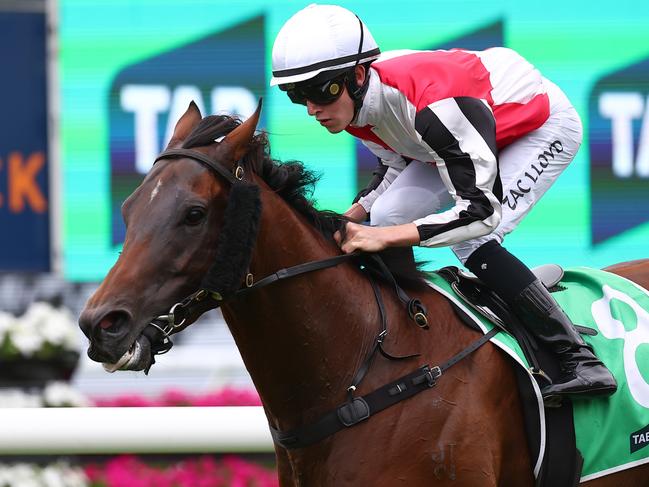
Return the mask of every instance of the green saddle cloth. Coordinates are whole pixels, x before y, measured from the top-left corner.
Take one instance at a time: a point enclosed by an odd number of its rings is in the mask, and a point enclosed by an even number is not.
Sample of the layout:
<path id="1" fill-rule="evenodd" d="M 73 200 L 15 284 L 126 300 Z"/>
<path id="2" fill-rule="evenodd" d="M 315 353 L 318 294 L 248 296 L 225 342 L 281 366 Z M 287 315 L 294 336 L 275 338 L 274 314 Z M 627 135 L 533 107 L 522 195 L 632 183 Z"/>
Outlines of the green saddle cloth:
<path id="1" fill-rule="evenodd" d="M 618 391 L 610 397 L 573 399 L 574 421 L 577 446 L 584 458 L 581 481 L 589 480 L 649 462 L 649 292 L 628 280 L 605 271 L 582 267 L 567 270 L 559 285 L 564 289 L 552 294 L 575 323 L 598 330 L 597 336 L 584 336 L 584 340 L 591 344 L 597 355 L 612 372 L 618 383 Z M 443 278 L 433 273 L 430 285 L 453 301 L 472 317 L 486 334 L 494 325 L 465 305 Z M 529 366 L 517 342 L 508 334 L 500 332 L 491 340 L 527 370 Z M 535 463 L 535 476 L 538 474 L 544 452 L 542 447 Z M 539 407 L 541 429 L 545 431 L 544 409 Z M 539 388 L 530 374 L 538 400 L 542 402 Z"/>

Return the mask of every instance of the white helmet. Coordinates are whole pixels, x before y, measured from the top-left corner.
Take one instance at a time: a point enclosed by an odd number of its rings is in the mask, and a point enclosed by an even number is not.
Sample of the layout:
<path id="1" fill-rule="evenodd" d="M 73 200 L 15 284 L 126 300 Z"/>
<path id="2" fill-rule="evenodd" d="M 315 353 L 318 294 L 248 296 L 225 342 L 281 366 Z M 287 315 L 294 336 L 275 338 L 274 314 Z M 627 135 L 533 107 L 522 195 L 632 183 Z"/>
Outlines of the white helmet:
<path id="1" fill-rule="evenodd" d="M 306 81 L 325 71 L 337 71 L 377 59 L 381 53 L 370 31 L 355 14 L 340 6 L 312 4 L 293 15 L 282 27 L 275 40 L 272 53 L 272 73 L 271 86 Z"/>

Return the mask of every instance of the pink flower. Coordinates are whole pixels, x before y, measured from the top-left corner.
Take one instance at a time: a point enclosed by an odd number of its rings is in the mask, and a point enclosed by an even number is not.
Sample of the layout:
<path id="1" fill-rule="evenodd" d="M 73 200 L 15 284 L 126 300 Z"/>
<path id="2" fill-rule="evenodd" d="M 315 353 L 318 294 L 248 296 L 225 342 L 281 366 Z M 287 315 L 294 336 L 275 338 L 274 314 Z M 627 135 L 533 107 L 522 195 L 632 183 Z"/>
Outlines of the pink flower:
<path id="1" fill-rule="evenodd" d="M 148 407 L 153 406 L 153 402 L 151 400 L 139 395 L 122 395 L 115 398 L 101 399 L 93 399 L 94 405 L 100 407 Z"/>
<path id="2" fill-rule="evenodd" d="M 180 390 L 169 389 L 161 395 L 160 400 L 163 406 L 188 406 L 192 405 L 193 399 L 190 395 Z"/>
<path id="3" fill-rule="evenodd" d="M 277 473 L 271 468 L 266 468 L 237 456 L 230 455 L 217 460 L 213 456 L 205 455 L 199 457 L 191 458 L 169 465 L 150 466 L 137 457 L 130 455 L 123 455 L 112 458 L 103 465 L 90 464 L 85 467 L 85 472 L 94 485 L 109 487 L 278 487 Z"/>
<path id="4" fill-rule="evenodd" d="M 141 407 L 164 406 L 261 406 L 261 401 L 256 391 L 247 389 L 238 389 L 226 387 L 218 391 L 211 392 L 206 394 L 193 396 L 181 390 L 170 390 L 166 391 L 158 398 L 151 399 L 138 395 L 122 395 L 115 398 L 95 398 L 93 401 L 94 405 L 100 407 Z"/>

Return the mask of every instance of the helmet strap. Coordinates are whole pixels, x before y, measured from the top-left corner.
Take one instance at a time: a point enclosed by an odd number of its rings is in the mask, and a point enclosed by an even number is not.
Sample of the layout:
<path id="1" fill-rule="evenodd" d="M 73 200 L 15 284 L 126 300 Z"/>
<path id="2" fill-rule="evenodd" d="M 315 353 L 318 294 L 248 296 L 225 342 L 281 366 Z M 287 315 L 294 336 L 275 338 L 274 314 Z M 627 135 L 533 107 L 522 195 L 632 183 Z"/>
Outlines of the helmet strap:
<path id="1" fill-rule="evenodd" d="M 366 64 L 365 69 L 365 78 L 362 84 L 359 86 L 356 80 L 355 66 L 350 72 L 351 75 L 347 76 L 345 84 L 354 105 L 354 114 L 352 120 L 354 120 L 363 104 L 364 97 L 368 89 L 370 72 Z"/>
<path id="2" fill-rule="evenodd" d="M 369 69 L 366 67 L 370 64 L 365 65 L 365 78 L 363 84 L 359 86 L 356 80 L 356 68 L 359 64 L 361 56 L 364 37 L 364 29 L 361 19 L 356 15 L 359 22 L 360 30 L 360 37 L 356 62 L 350 71 L 350 75 L 346 79 L 346 86 L 350 96 L 354 104 L 354 114 L 352 120 L 354 120 L 363 104 L 363 100 L 369 85 Z"/>

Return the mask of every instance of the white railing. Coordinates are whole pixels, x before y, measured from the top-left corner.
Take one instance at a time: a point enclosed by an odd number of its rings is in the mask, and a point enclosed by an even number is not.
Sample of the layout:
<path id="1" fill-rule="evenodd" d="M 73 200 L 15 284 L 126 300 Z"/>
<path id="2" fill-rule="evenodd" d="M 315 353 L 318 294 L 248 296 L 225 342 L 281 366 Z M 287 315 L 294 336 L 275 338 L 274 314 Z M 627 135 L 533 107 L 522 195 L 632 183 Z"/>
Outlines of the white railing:
<path id="1" fill-rule="evenodd" d="M 271 452 L 273 447 L 266 417 L 261 407 L 129 407 L 98 408 L 0 408 L 0 455 L 153 453 Z"/>

